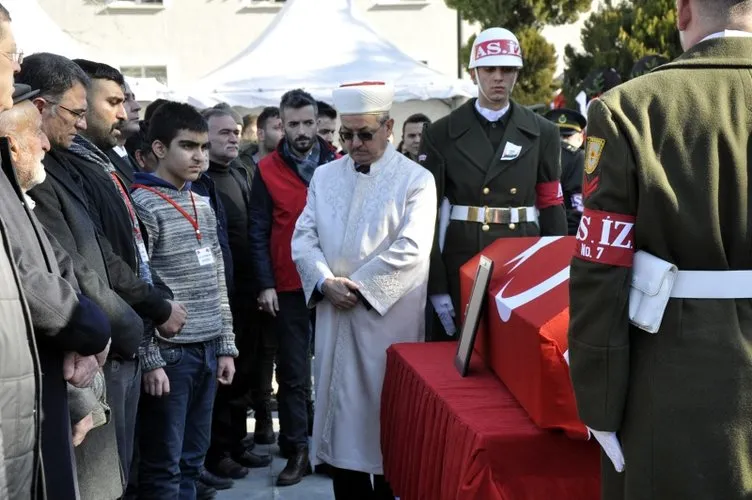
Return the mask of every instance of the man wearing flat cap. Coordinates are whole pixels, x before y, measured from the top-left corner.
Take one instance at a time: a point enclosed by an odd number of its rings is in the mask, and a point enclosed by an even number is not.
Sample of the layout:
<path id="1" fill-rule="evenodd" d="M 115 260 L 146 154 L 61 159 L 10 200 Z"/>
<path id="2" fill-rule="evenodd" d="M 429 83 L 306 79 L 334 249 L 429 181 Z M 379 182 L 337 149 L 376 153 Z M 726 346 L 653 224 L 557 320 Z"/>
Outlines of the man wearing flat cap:
<path id="1" fill-rule="evenodd" d="M 548 111 L 544 116 L 558 126 L 561 139 L 561 158 L 562 172 L 561 181 L 567 218 L 568 235 L 576 235 L 583 209 L 583 198 L 582 181 L 584 173 L 584 152 L 582 148 L 584 140 L 584 130 L 588 121 L 583 115 L 574 110 L 563 108 Z"/>
<path id="2" fill-rule="evenodd" d="M 374 498 L 394 498 L 384 478 L 380 442 L 380 400 L 386 362 L 386 350 L 393 343 L 419 341 L 423 338 L 429 262 L 436 217 L 436 192 L 434 180 L 429 172 L 397 151 L 388 140 L 394 121 L 389 116 L 393 95 L 392 87 L 378 81 L 341 86 L 333 91 L 334 104 L 341 117 L 340 139 L 350 155 L 317 168 L 310 183 L 306 207 L 297 222 L 292 242 L 292 256 L 302 280 L 308 307 L 316 307 L 316 325 L 315 354 L 317 383 L 313 439 L 311 456 L 314 464 L 326 463 L 332 466 L 335 499 Z"/>

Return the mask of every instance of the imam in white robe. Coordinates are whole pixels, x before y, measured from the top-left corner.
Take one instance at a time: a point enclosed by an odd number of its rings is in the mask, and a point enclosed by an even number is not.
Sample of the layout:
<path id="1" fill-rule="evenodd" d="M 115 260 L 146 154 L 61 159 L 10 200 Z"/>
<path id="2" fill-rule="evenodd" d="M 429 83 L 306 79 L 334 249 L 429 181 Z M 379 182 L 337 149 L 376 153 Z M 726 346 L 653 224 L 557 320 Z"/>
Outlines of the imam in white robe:
<path id="1" fill-rule="evenodd" d="M 369 174 L 358 173 L 349 155 L 317 168 L 308 190 L 307 205 L 297 222 L 292 241 L 292 256 L 301 278 L 309 307 L 317 306 L 315 345 L 316 400 L 311 460 L 314 465 L 324 462 L 339 468 L 383 475 L 380 439 L 380 409 L 382 385 L 385 373 L 387 348 L 394 343 L 423 341 L 425 332 L 425 310 L 430 251 L 432 247 L 437 209 L 435 182 L 430 172 L 398 152 L 390 143 L 382 158 L 371 165 Z M 338 310 L 315 289 L 320 279 L 332 277 L 347 277 L 359 285 L 361 293 L 373 308 L 369 310 L 360 302 L 351 310 Z"/>

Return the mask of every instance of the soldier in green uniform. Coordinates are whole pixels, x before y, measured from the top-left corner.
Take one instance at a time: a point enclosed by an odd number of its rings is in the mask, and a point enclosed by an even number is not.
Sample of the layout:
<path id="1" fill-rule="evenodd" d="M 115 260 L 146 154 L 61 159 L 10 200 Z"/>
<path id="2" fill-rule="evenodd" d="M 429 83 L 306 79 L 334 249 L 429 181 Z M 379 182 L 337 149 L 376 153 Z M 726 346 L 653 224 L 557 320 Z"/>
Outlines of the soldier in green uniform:
<path id="1" fill-rule="evenodd" d="M 584 182 L 590 183 L 571 267 L 569 349 L 572 379 L 581 420 L 594 430 L 614 433 L 621 443 L 625 465 L 621 474 L 607 461 L 602 462 L 603 498 L 631 500 L 752 499 L 752 228 L 751 182 L 752 154 L 752 0 L 677 0 L 677 22 L 685 53 L 677 59 L 608 92 L 590 105 Z"/>
<path id="2" fill-rule="evenodd" d="M 442 322 L 434 321 L 434 327 L 427 330 L 427 340 L 448 340 L 456 331 L 455 322 L 462 321 L 459 312 L 459 269 L 467 261 L 498 238 L 566 234 L 567 228 L 561 187 L 560 142 L 558 130 L 547 120 L 510 99 L 523 60 L 518 41 L 510 31 L 500 28 L 491 28 L 480 33 L 473 44 L 469 68 L 479 91 L 479 97 L 469 101 L 447 116 L 427 126 L 424 131 L 418 161 L 435 176 L 439 200 L 447 199 L 442 213 L 432 254 L 429 287 L 430 301 Z M 448 226 L 441 222 L 442 217 L 448 220 Z"/>
<path id="3" fill-rule="evenodd" d="M 583 209 L 582 198 L 582 180 L 584 173 L 584 152 L 582 148 L 584 141 L 584 130 L 588 121 L 583 115 L 574 110 L 563 108 L 548 111 L 543 116 L 558 126 L 561 137 L 561 160 L 562 170 L 561 181 L 567 218 L 568 234 L 575 236 Z"/>

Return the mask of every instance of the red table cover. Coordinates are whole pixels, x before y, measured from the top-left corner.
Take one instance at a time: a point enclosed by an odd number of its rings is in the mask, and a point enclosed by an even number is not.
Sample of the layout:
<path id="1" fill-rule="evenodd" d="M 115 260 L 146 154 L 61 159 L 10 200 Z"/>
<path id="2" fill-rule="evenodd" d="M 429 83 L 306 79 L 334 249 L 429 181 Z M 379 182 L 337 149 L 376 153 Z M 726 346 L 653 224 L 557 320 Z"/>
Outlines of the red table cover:
<path id="1" fill-rule="evenodd" d="M 381 422 L 381 439 L 386 477 L 401 500 L 587 500 L 599 498 L 599 449 L 595 441 L 578 441 L 567 438 L 562 432 L 542 430 L 536 426 L 501 382 L 477 356 L 473 356 L 469 377 L 461 378 L 453 365 L 456 343 L 432 343 L 428 344 L 395 344 L 388 350 L 387 365 L 382 397 Z"/>

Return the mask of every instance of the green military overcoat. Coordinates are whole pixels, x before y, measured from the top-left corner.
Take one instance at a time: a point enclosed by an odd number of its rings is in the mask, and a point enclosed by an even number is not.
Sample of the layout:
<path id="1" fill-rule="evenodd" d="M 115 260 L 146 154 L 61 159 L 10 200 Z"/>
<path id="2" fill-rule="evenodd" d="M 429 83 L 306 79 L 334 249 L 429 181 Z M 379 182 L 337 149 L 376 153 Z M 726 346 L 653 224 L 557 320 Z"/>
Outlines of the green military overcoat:
<path id="1" fill-rule="evenodd" d="M 426 127 L 423 134 L 419 162 L 435 176 L 439 203 L 446 196 L 452 205 L 483 207 L 511 207 L 536 206 L 536 185 L 561 180 L 559 129 L 552 123 L 524 107 L 512 102 L 510 110 L 511 114 L 498 150 L 494 149 L 474 109 L 475 100 L 470 100 L 450 114 Z M 564 235 L 568 231 L 563 204 L 541 210 L 538 224 L 530 222 L 485 225 L 477 222 L 451 221 L 447 229 L 443 254 L 435 242 L 432 254 L 429 281 L 429 295 L 450 293 L 455 310 L 459 312 L 459 268 L 497 238 L 548 235 Z M 501 160 L 502 154 L 507 143 L 522 147 L 515 159 Z M 457 322 L 462 321 L 458 312 Z"/>
<path id="2" fill-rule="evenodd" d="M 673 62 L 616 88 L 590 104 L 584 181 L 585 211 L 577 238 L 580 245 L 591 245 L 591 257 L 574 257 L 571 268 L 569 348 L 572 376 L 580 417 L 591 428 L 619 433 L 625 457 L 625 472 L 618 475 L 608 461 L 602 462 L 604 498 L 637 500 L 744 499 L 752 498 L 752 300 L 670 299 L 659 331 L 653 335 L 628 324 L 628 303 L 631 273 L 625 218 L 634 215 L 633 250 L 643 250 L 675 264 L 680 270 L 727 270 L 752 269 L 752 209 L 750 196 L 752 164 L 752 37 L 704 40 Z M 597 248 L 602 230 L 593 235 L 596 218 L 607 211 L 613 221 L 623 219 L 618 234 L 612 230 L 603 247 Z M 596 261 L 600 252 L 602 259 L 618 261 L 618 265 Z"/>

